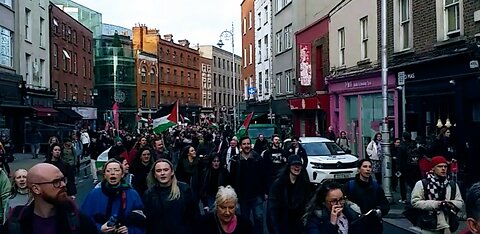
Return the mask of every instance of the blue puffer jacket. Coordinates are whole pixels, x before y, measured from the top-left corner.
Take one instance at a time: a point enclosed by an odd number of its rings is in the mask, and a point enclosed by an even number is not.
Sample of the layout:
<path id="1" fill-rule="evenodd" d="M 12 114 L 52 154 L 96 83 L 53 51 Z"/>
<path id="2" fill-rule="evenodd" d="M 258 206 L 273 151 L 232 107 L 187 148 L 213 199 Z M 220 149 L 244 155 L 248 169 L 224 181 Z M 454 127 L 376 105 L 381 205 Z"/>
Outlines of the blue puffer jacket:
<path id="1" fill-rule="evenodd" d="M 103 181 L 100 188 L 95 188 L 88 194 L 81 207 L 81 211 L 94 220 L 100 233 L 101 226 L 107 222 L 111 216 L 116 215 L 119 223 L 122 226 L 127 226 L 129 234 L 141 234 L 145 233 L 144 228 L 145 222 L 145 218 L 143 215 L 143 211 L 144 207 L 141 199 L 137 192 L 127 184 L 123 184 L 116 188 L 112 188 L 104 181 Z M 138 211 L 142 211 L 140 216 Z"/>

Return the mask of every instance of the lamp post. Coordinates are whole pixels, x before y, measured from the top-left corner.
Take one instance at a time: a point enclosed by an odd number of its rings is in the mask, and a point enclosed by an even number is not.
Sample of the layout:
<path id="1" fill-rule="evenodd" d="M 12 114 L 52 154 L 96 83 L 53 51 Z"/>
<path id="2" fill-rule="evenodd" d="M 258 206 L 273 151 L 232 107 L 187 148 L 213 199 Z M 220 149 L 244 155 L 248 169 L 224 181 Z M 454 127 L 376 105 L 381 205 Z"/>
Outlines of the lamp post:
<path id="1" fill-rule="evenodd" d="M 383 106 L 383 112 L 382 139 L 381 146 L 384 157 L 382 165 L 383 175 L 382 183 L 386 198 L 390 201 L 394 200 L 391 191 L 392 162 L 390 151 L 390 142 L 389 136 L 390 134 L 388 124 L 388 81 L 387 54 L 387 0 L 381 0 L 381 69 L 382 92 Z"/>
<path id="2" fill-rule="evenodd" d="M 217 44 L 221 49 L 224 44 L 222 38 L 226 40 L 231 40 L 232 52 L 231 50 L 232 56 L 232 63 L 233 65 L 231 66 L 233 83 L 233 111 L 233 128 L 236 133 L 237 128 L 236 115 L 236 85 L 235 68 L 235 64 L 234 43 L 234 25 L 232 21 L 232 26 L 231 31 L 227 30 L 223 31 L 220 35 L 220 38 Z"/>

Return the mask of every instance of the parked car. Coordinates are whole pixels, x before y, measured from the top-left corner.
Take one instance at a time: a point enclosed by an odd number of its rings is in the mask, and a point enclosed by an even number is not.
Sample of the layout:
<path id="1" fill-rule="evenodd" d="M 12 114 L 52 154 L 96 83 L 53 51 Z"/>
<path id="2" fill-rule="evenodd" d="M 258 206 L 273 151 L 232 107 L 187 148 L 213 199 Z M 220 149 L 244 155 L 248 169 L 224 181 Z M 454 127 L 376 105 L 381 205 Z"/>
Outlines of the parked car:
<path id="1" fill-rule="evenodd" d="M 300 137 L 300 144 L 305 150 L 308 157 L 307 173 L 311 182 L 317 184 L 321 183 L 325 180 L 338 180 L 343 182 L 355 177 L 357 173 L 357 166 L 358 158 L 353 155 L 345 153 L 335 142 L 326 138 L 318 137 Z M 283 148 L 287 150 L 291 145 L 291 140 L 287 138 L 284 142 Z"/>

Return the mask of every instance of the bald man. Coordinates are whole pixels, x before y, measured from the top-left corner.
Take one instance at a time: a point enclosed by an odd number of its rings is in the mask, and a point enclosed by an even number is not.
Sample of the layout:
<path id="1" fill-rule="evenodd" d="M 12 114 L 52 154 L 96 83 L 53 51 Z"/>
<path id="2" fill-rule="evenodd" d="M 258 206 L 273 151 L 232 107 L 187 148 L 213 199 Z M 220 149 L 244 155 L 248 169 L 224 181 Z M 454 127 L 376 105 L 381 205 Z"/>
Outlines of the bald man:
<path id="1" fill-rule="evenodd" d="M 59 169 L 54 165 L 47 163 L 39 163 L 34 166 L 28 171 L 27 180 L 28 187 L 34 199 L 31 203 L 25 206 L 17 206 L 12 212 L 6 224 L 6 233 L 15 234 L 34 234 L 39 233 L 50 234 L 73 233 L 83 234 L 92 233 L 97 233 L 96 227 L 93 221 L 78 210 L 75 205 L 69 198 L 66 191 L 66 179 Z"/>

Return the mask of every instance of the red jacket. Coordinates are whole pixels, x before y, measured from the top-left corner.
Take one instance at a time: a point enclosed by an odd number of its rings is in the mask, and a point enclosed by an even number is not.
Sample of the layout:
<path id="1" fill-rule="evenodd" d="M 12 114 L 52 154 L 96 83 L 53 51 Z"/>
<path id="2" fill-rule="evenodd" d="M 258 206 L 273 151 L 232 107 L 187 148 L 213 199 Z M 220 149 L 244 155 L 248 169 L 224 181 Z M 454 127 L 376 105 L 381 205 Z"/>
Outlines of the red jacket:
<path id="1" fill-rule="evenodd" d="M 459 233 L 461 234 L 474 234 L 467 228 L 465 229 L 464 230 Z"/>

